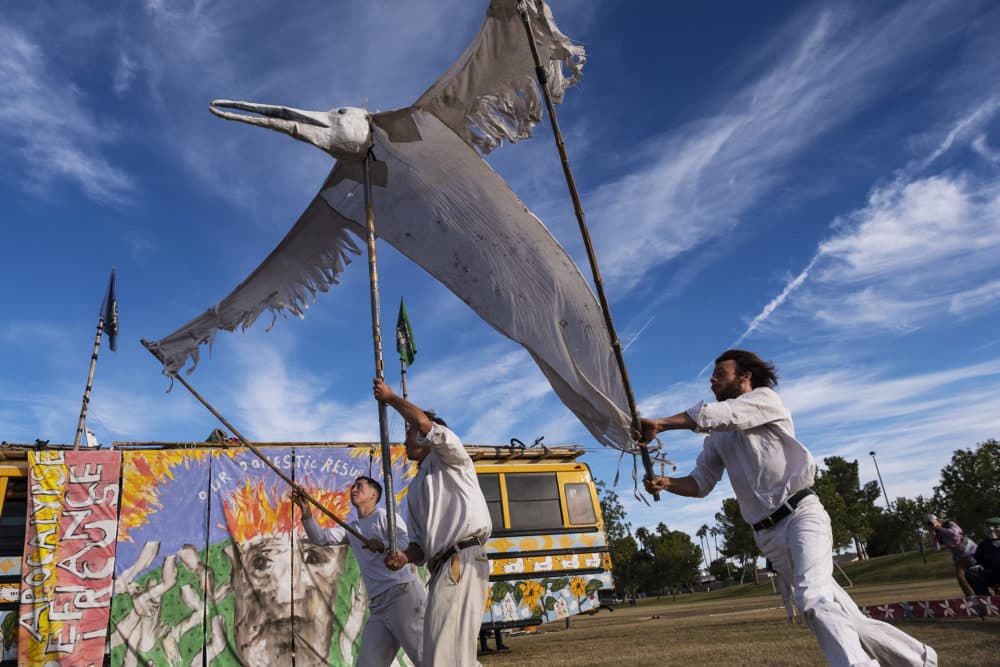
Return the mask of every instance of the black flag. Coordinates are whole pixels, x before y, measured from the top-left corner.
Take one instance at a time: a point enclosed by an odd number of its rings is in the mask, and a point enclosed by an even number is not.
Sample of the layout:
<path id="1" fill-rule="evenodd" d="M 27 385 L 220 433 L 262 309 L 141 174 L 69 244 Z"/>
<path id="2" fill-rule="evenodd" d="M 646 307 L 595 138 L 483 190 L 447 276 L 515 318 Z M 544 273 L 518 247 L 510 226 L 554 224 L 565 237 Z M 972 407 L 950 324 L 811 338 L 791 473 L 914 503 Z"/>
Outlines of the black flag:
<path id="1" fill-rule="evenodd" d="M 115 269 L 112 269 L 106 294 L 101 309 L 100 316 L 103 321 L 104 332 L 106 333 L 109 345 L 111 351 L 116 351 L 117 347 L 117 336 L 119 332 L 118 307 L 116 295 L 116 276 Z"/>

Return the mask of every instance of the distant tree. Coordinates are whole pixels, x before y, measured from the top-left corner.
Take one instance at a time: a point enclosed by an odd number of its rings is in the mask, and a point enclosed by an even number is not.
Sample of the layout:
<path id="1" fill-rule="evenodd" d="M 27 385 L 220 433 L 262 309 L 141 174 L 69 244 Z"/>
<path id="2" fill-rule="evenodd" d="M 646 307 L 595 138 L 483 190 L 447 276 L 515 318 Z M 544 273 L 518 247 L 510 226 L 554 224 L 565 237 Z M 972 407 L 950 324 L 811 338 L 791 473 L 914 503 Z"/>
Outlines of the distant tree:
<path id="1" fill-rule="evenodd" d="M 873 531 L 867 542 L 867 549 L 869 556 L 879 556 L 919 547 L 922 539 L 921 530 L 921 518 L 930 511 L 930 505 L 921 495 L 913 499 L 900 497 L 895 500 L 893 513 L 879 509 L 872 523 Z"/>
<path id="2" fill-rule="evenodd" d="M 821 470 L 817 475 L 813 488 L 830 517 L 834 549 L 839 549 L 850 545 L 853 541 L 848 527 L 849 521 L 848 517 L 849 511 L 845 499 L 838 493 L 834 477 L 830 475 L 824 475 Z"/>
<path id="3" fill-rule="evenodd" d="M 1000 443 L 995 439 L 990 439 L 977 445 L 975 449 L 954 451 L 950 462 L 941 471 L 941 481 L 934 489 L 933 503 L 942 517 L 955 519 L 966 532 L 981 535 L 983 522 L 987 518 L 1000 515 Z"/>
<path id="4" fill-rule="evenodd" d="M 880 495 L 878 483 L 873 481 L 862 486 L 859 479 L 858 462 L 835 456 L 824 458 L 826 469 L 817 475 L 817 484 L 821 492 L 820 498 L 831 517 L 833 528 L 835 549 L 845 545 L 839 540 L 845 531 L 853 543 L 860 559 L 866 556 L 865 545 L 873 530 L 872 523 L 877 511 L 875 501 Z"/>
<path id="5" fill-rule="evenodd" d="M 694 544 L 690 536 L 682 531 L 671 531 L 664 523 L 658 523 L 655 532 L 642 527 L 636 531 L 636 535 L 650 562 L 649 576 L 653 591 L 658 594 L 667 590 L 674 591 L 683 586 L 691 586 L 699 580 L 699 565 L 702 558 L 702 549 Z"/>
<path id="6" fill-rule="evenodd" d="M 595 484 L 598 490 L 601 512 L 603 517 L 614 574 L 616 587 L 621 593 L 635 593 L 636 587 L 635 574 L 638 545 L 631 533 L 631 526 L 627 519 L 624 508 L 617 493 L 598 480 Z"/>
<path id="7" fill-rule="evenodd" d="M 700 540 L 700 545 L 702 548 L 704 556 L 704 561 L 706 569 L 708 568 L 709 564 L 710 556 L 707 539 L 709 528 L 707 525 L 702 525 L 700 529 L 696 533 Z"/>
<path id="8" fill-rule="evenodd" d="M 761 554 L 754 539 L 752 527 L 744 520 L 740 512 L 738 503 L 735 498 L 725 498 L 722 504 L 722 511 L 715 515 L 723 540 L 721 552 L 725 557 L 737 559 L 746 573 L 752 565 L 752 572 L 755 582 L 757 581 L 756 568 L 756 560 Z"/>
<path id="9" fill-rule="evenodd" d="M 715 579 L 721 582 L 729 581 L 731 574 L 729 563 L 723 558 L 719 558 L 712 561 L 709 567 L 710 574 L 715 577 Z"/>

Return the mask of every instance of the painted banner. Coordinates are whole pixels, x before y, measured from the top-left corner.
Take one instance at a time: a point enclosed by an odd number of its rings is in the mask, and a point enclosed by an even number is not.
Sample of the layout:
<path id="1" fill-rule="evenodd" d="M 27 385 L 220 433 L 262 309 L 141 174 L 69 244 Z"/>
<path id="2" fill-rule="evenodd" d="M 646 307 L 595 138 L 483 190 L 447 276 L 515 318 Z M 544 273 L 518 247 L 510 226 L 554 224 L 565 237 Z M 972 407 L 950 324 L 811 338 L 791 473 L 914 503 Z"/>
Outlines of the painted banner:
<path id="1" fill-rule="evenodd" d="M 48 451 L 29 452 L 28 516 L 21 578 L 18 645 L 20 664 L 98 665 L 103 663 L 110 608 L 117 533 L 118 483 L 120 472 L 120 453 L 116 451 Z"/>
<path id="2" fill-rule="evenodd" d="M 966 598 L 926 601 L 909 601 L 861 607 L 862 613 L 871 618 L 888 621 L 901 620 L 977 617 L 1000 616 L 1000 596 L 971 596 Z"/>
<path id="3" fill-rule="evenodd" d="M 110 649 L 112 665 L 201 665 L 205 650 L 204 635 L 205 601 L 218 595 L 213 573 L 207 569 L 209 484 L 212 457 L 218 450 L 127 451 L 122 456 L 122 505 L 119 520 L 118 554 L 111 617 Z"/>
<path id="4" fill-rule="evenodd" d="M 348 546 L 311 544 L 305 537 L 298 514 L 289 499 L 290 487 L 252 453 L 243 449 L 127 452 L 123 463 L 119 558 L 112 612 L 111 657 L 112 665 L 260 665 L 268 667 L 353 664 L 368 604 L 356 561 Z M 377 453 L 365 448 L 276 448 L 266 450 L 267 459 L 305 488 L 321 504 L 341 517 L 350 518 L 349 487 L 357 475 L 370 475 L 381 480 L 381 464 Z M 399 500 L 416 468 L 406 461 L 403 447 L 393 448 L 393 476 Z M 320 526 L 329 527 L 333 522 L 315 510 Z"/>

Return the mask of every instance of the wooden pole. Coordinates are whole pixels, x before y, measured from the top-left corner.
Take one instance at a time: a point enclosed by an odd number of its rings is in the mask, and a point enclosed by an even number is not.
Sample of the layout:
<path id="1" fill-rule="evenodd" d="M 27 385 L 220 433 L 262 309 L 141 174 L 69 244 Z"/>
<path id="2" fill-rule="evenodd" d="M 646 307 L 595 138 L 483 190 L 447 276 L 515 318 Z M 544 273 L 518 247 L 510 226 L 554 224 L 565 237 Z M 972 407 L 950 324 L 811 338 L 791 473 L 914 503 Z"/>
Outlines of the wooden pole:
<path id="1" fill-rule="evenodd" d="M 373 158 L 370 148 L 363 162 L 363 171 L 368 257 L 370 284 L 372 335 L 376 377 L 384 382 L 384 372 L 377 263 L 375 225 L 370 167 Z M 378 415 L 383 478 L 383 497 L 386 509 L 389 553 L 394 553 L 397 549 L 395 498 L 392 475 L 392 462 L 389 441 L 387 410 L 386 402 L 378 401 Z"/>
<path id="2" fill-rule="evenodd" d="M 232 433 L 242 444 L 254 454 L 267 466 L 304 498 L 323 513 L 345 529 L 349 533 L 374 550 L 375 544 L 370 540 L 322 505 L 276 466 L 256 447 L 252 444 L 205 399 L 178 373 L 171 377 L 179 382 Z M 147 341 L 143 341 L 144 345 L 162 364 L 162 360 Z"/>
<path id="3" fill-rule="evenodd" d="M 86 385 L 74 440 L 73 449 L 78 451 L 82 433 L 85 427 L 85 422 L 89 404 L 89 399 L 92 388 L 103 330 L 104 324 L 104 317 L 101 315 L 98 322 L 93 351 Z"/>
<path id="4" fill-rule="evenodd" d="M 624 361 L 622 347 L 615 328 L 610 309 L 605 293 L 602 279 L 583 209 L 568 158 L 555 109 L 547 87 L 547 74 L 541 63 L 527 8 L 526 0 L 515 0 L 518 12 L 521 16 L 534 62 L 536 75 L 544 98 L 567 185 L 569 190 L 578 224 L 586 250 L 595 286 L 622 379 L 632 420 L 632 426 L 637 433 L 641 433 L 641 424 L 636 403 Z M 652 461 L 646 446 L 640 443 L 640 452 L 647 479 L 651 479 L 654 474 Z M 654 500 L 659 500 L 659 493 L 652 493 Z"/>

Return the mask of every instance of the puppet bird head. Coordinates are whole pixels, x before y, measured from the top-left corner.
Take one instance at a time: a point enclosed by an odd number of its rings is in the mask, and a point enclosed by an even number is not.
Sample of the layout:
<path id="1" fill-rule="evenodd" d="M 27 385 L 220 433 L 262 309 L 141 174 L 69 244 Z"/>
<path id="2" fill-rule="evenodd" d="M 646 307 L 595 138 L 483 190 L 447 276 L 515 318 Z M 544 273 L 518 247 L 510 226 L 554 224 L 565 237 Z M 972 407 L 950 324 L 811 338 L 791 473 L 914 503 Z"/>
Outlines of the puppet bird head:
<path id="1" fill-rule="evenodd" d="M 372 135 L 369 112 L 362 108 L 352 107 L 340 107 L 324 112 L 308 111 L 287 107 L 228 100 L 214 100 L 208 107 L 213 114 L 222 118 L 238 121 L 271 129 L 285 133 L 301 141 L 314 145 L 338 160 L 362 160 L 372 142 Z M 250 113 L 235 113 L 224 109 L 233 109 Z"/>

